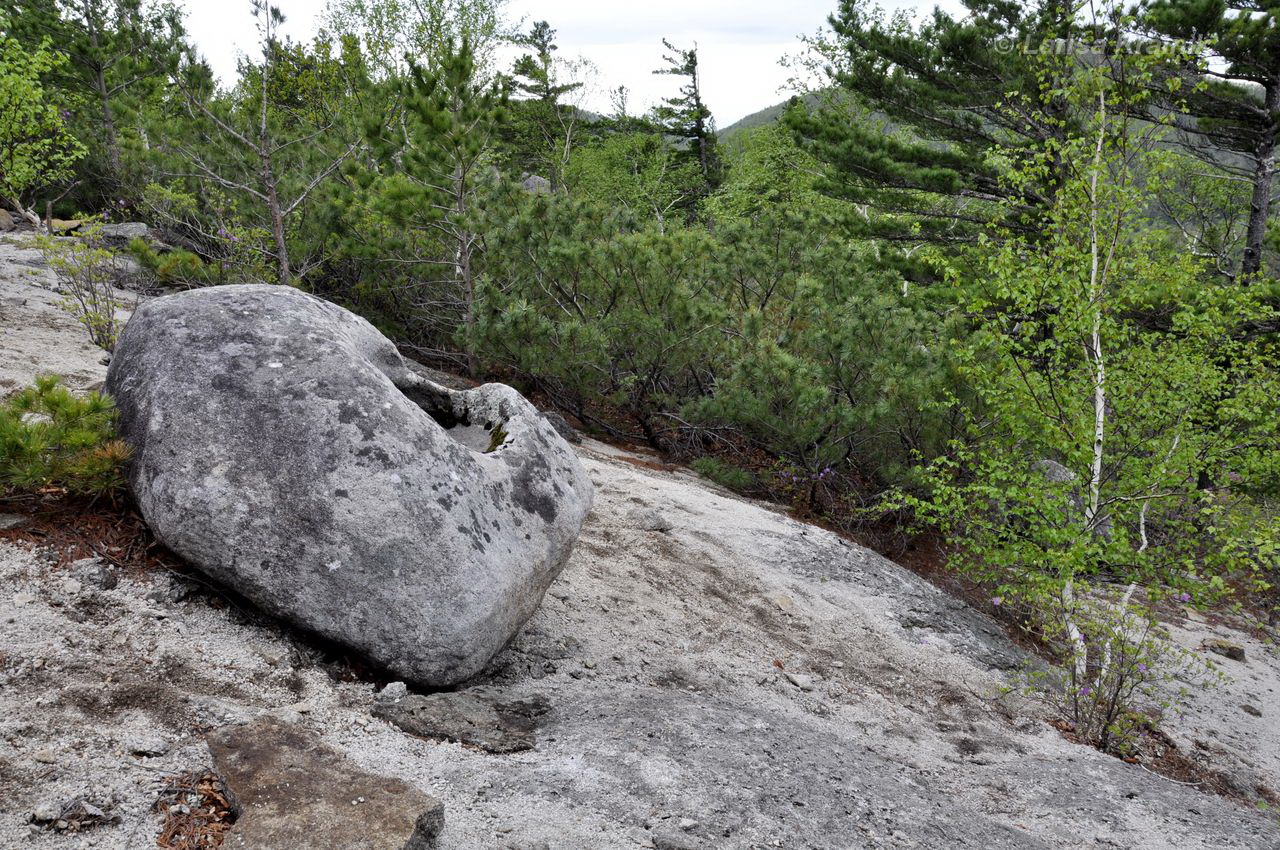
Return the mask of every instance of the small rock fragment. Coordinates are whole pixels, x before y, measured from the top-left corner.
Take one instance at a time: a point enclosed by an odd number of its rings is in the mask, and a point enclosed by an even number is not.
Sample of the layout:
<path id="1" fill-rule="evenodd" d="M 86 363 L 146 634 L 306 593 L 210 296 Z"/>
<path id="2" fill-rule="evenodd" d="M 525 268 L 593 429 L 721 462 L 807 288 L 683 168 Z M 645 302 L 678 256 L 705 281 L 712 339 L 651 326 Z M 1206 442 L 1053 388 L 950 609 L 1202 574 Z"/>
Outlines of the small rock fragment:
<path id="1" fill-rule="evenodd" d="M 80 832 L 95 826 L 118 823 L 121 817 L 107 810 L 106 806 L 100 806 L 83 799 L 71 799 L 60 806 L 46 802 L 38 805 L 31 814 L 31 819 L 36 825 L 62 832 Z"/>
<path id="2" fill-rule="evenodd" d="M 0 531 L 14 529 L 26 524 L 28 518 L 19 514 L 5 513 L 0 513 Z"/>
<path id="3" fill-rule="evenodd" d="M 395 702 L 377 701 L 373 707 L 373 714 L 416 736 L 454 741 L 477 746 L 491 753 L 507 753 L 532 749 L 536 742 L 535 732 L 539 718 L 549 710 L 549 702 L 542 695 L 514 701 L 506 701 L 498 694 L 482 687 L 464 691 L 407 696 Z"/>
<path id="4" fill-rule="evenodd" d="M 811 691 L 815 690 L 816 685 L 812 676 L 805 674 L 786 671 L 784 677 L 796 687 L 803 691 Z"/>
<path id="5" fill-rule="evenodd" d="M 768 597 L 770 602 L 783 612 L 789 614 L 795 614 L 797 610 L 795 603 L 790 597 L 783 594 L 775 594 Z"/>
<path id="6" fill-rule="evenodd" d="M 117 575 L 110 565 L 104 562 L 102 558 L 96 556 L 73 561 L 69 566 L 72 576 L 84 586 L 101 590 L 109 590 L 115 588 L 118 583 Z"/>
<path id="7" fill-rule="evenodd" d="M 673 528 L 672 523 L 662 514 L 654 508 L 636 508 L 629 512 L 627 519 L 642 531 L 667 532 Z"/>
<path id="8" fill-rule="evenodd" d="M 409 693 L 407 685 L 404 682 L 397 681 L 389 683 L 374 696 L 377 703 L 395 703 L 405 698 Z"/>
<path id="9" fill-rule="evenodd" d="M 126 740 L 125 747 L 130 754 L 150 757 L 163 755 L 169 751 L 169 743 L 160 736 L 150 735 L 137 735 Z"/>
<path id="10" fill-rule="evenodd" d="M 1245 661 L 1245 651 L 1242 645 L 1220 638 L 1206 638 L 1201 645 L 1202 649 L 1209 651 L 1235 661 L 1241 662 Z"/>

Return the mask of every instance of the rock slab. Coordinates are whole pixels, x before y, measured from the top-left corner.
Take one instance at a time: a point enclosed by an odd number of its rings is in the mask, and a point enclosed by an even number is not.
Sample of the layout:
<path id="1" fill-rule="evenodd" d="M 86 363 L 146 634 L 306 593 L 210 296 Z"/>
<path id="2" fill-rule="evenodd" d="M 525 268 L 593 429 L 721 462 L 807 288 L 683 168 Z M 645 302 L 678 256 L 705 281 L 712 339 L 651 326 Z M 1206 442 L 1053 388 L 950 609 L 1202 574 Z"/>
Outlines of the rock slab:
<path id="1" fill-rule="evenodd" d="M 354 649 L 409 682 L 446 687 L 475 676 L 532 615 L 572 549 L 592 502 L 591 482 L 573 450 L 531 404 L 510 387 L 491 383 L 466 392 L 446 388 L 411 371 L 392 343 L 367 322 L 340 307 L 287 287 L 240 285 L 196 290 L 150 300 L 136 310 L 121 336 L 108 374 L 107 389 L 117 402 L 121 435 L 134 449 L 128 479 L 146 522 L 170 549 L 268 611 Z"/>
<path id="2" fill-rule="evenodd" d="M 373 705 L 373 714 L 411 734 L 421 737 L 448 740 L 478 747 L 492 753 L 508 753 L 532 749 L 536 743 L 536 728 L 540 718 L 549 711 L 549 703 L 544 697 L 538 696 L 517 700 L 507 700 L 480 688 L 467 691 L 405 696 L 397 700 L 381 700 Z"/>
<path id="3" fill-rule="evenodd" d="M 209 734 L 207 744 L 237 811 L 237 819 L 222 846 L 258 850 L 295 850 L 306 847 L 330 847 L 348 850 L 431 850 L 444 827 L 443 804 L 400 780 L 367 773 L 308 730 L 266 716 L 247 725 L 222 727 Z"/>

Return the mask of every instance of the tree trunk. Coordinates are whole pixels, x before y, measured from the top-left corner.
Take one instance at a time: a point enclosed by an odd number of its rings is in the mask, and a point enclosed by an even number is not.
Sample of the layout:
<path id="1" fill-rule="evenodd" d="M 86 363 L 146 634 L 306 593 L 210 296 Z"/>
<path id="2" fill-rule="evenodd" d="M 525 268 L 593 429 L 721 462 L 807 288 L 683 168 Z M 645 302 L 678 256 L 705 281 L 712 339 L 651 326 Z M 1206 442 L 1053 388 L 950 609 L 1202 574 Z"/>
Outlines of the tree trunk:
<path id="1" fill-rule="evenodd" d="M 1270 123 L 1259 142 L 1256 152 L 1256 163 L 1246 236 L 1246 245 L 1241 270 L 1241 278 L 1249 278 L 1261 271 L 1263 244 L 1265 239 L 1273 180 L 1276 165 L 1277 115 L 1280 111 L 1280 86 L 1273 86 L 1266 91 L 1265 102 Z"/>
<path id="2" fill-rule="evenodd" d="M 276 246 L 278 276 L 280 285 L 292 285 L 292 275 L 285 236 L 284 220 L 280 208 L 274 185 L 269 188 L 269 204 L 274 242 Z"/>
<path id="3" fill-rule="evenodd" d="M 271 167 L 269 154 L 264 151 L 260 151 L 263 184 L 267 197 L 267 202 L 276 250 L 278 276 L 280 285 L 292 285 L 292 276 L 285 236 L 285 227 L 284 216 L 279 201 L 276 183 Z"/>
<path id="4" fill-rule="evenodd" d="M 465 173 L 460 165 L 454 169 L 454 214 L 456 218 L 454 229 L 456 242 L 455 257 L 455 277 L 464 300 L 464 324 L 468 335 L 463 344 L 467 376 L 473 379 L 477 378 L 479 370 L 478 362 L 473 349 L 474 329 L 476 324 L 474 283 L 472 265 L 472 246 L 473 236 L 466 227 L 467 201 Z"/>

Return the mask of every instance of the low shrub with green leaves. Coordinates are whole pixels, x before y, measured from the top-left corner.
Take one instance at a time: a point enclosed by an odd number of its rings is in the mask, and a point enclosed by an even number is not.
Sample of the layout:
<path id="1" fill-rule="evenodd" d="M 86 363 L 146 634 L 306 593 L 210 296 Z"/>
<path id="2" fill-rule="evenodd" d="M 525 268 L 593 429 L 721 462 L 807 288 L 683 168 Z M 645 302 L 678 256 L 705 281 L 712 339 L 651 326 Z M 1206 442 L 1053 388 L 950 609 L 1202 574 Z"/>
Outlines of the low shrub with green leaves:
<path id="1" fill-rule="evenodd" d="M 85 328 L 94 344 L 109 352 L 113 350 L 124 323 L 119 311 L 130 307 L 114 286 L 123 272 L 117 254 L 108 248 L 101 232 L 101 222 L 93 222 L 82 227 L 76 237 L 37 236 L 36 241 L 49 266 L 56 274 L 63 297 L 60 305 Z"/>
<path id="2" fill-rule="evenodd" d="M 1118 599 L 1102 590 L 1087 595 L 1067 594 L 1057 600 L 1062 609 L 1048 623 L 1056 642 L 1070 646 L 1064 665 L 1026 671 L 1016 687 L 1023 695 L 1046 704 L 1061 719 L 1067 722 L 1077 738 L 1123 758 L 1140 749 L 1142 737 L 1170 715 L 1176 715 L 1186 706 L 1192 689 L 1220 685 L 1223 676 L 1213 663 L 1172 642 L 1150 607 L 1135 601 L 1136 585 L 1131 585 Z"/>
<path id="3" fill-rule="evenodd" d="M 110 397 L 100 394 L 74 395 L 54 376 L 40 376 L 33 385 L 19 391 L 0 403 L 0 496 L 56 491 L 80 495 L 109 495 L 125 486 L 122 468 L 130 453 L 128 446 L 117 438 L 115 428 L 116 412 Z"/>

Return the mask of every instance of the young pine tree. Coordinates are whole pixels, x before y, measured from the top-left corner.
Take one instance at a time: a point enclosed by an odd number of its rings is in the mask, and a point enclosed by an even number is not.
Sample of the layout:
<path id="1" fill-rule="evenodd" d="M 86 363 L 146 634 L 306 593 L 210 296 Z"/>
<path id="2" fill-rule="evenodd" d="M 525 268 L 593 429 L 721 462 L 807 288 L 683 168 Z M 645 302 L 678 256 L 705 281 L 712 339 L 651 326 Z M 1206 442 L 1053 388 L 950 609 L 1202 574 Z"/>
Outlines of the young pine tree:
<path id="1" fill-rule="evenodd" d="M 670 52 L 664 56 L 666 67 L 654 71 L 653 74 L 674 76 L 684 78 L 676 96 L 666 98 L 654 111 L 654 118 L 666 134 L 674 138 L 698 165 L 702 183 L 701 196 L 709 195 L 721 183 L 722 167 L 717 138 L 711 111 L 703 100 L 697 46 L 687 49 L 678 48 L 664 38 L 663 45 Z"/>
<path id="2" fill-rule="evenodd" d="M 415 280 L 417 307 L 458 318 L 464 342 L 475 324 L 476 273 L 475 259 L 480 237 L 472 221 L 477 190 L 486 177 L 491 142 L 505 112 L 507 99 L 498 83 L 486 83 L 478 78 L 474 53 L 466 40 L 449 48 L 433 73 L 414 66 L 402 84 L 403 124 L 389 127 L 381 124 L 365 127 L 375 160 L 388 166 L 366 176 L 371 202 L 394 225 L 407 231 L 416 242 L 411 248 L 417 264 L 429 270 L 427 277 Z M 468 352 L 465 365 L 471 374 L 479 372 L 476 358 Z"/>

